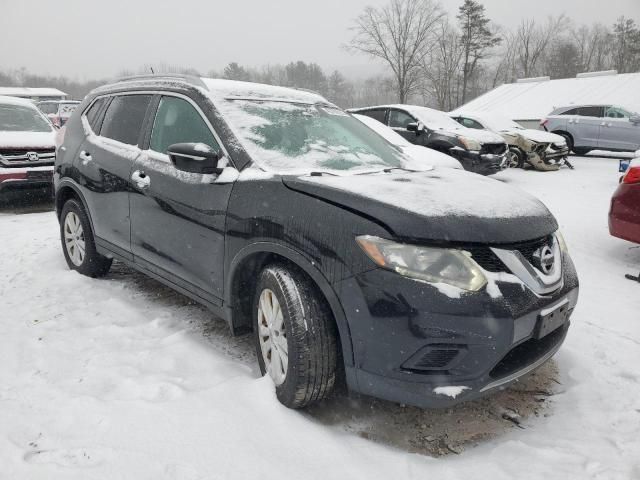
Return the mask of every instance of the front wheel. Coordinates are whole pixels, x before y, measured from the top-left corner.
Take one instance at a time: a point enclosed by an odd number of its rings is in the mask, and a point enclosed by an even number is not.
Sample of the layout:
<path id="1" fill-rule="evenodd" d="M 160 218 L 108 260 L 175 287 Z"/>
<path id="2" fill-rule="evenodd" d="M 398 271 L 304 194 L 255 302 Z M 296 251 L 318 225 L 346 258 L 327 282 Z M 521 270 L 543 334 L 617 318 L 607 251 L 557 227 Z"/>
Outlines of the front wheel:
<path id="1" fill-rule="evenodd" d="M 523 152 L 519 148 L 515 147 L 511 147 L 508 152 L 508 166 L 511 168 L 524 168 L 525 161 L 525 157 Z"/>
<path id="2" fill-rule="evenodd" d="M 60 219 L 60 230 L 62 246 L 65 259 L 70 269 L 75 270 L 84 275 L 92 277 L 100 277 L 105 275 L 109 270 L 113 260 L 103 256 L 96 251 L 95 243 L 88 217 L 82 205 L 77 200 L 73 199 L 67 201 L 63 206 Z"/>
<path id="3" fill-rule="evenodd" d="M 254 329 L 257 355 L 262 374 L 269 374 L 275 385 L 277 397 L 282 404 L 290 408 L 301 408 L 327 397 L 334 389 L 338 355 L 336 330 L 330 310 L 318 290 L 303 273 L 280 264 L 275 264 L 263 269 L 258 283 L 254 301 Z"/>

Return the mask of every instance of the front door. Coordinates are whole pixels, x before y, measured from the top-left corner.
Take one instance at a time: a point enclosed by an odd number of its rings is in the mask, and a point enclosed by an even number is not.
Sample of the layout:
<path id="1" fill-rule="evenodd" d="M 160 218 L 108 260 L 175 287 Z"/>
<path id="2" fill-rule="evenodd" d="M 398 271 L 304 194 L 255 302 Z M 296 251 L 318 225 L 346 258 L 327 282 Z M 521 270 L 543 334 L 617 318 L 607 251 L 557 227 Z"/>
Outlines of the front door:
<path id="1" fill-rule="evenodd" d="M 631 114 L 627 111 L 618 107 L 611 106 L 605 107 L 604 116 L 601 123 L 601 129 L 598 146 L 605 149 L 635 151 L 640 148 L 640 123 L 634 123 L 630 121 Z"/>
<path id="2" fill-rule="evenodd" d="M 139 183 L 133 182 L 133 192 L 131 196 L 132 247 L 136 262 L 179 284 L 186 283 L 187 287 L 206 300 L 217 304 L 223 295 L 223 272 L 225 225 L 227 206 L 233 183 L 216 183 L 216 176 L 192 173 L 176 170 L 167 154 L 170 144 L 195 142 L 203 143 L 218 150 L 222 148 L 217 141 L 211 126 L 195 103 L 183 97 L 166 95 L 161 97 L 154 120 L 148 147 L 135 163 L 132 175 L 146 180 Z"/>

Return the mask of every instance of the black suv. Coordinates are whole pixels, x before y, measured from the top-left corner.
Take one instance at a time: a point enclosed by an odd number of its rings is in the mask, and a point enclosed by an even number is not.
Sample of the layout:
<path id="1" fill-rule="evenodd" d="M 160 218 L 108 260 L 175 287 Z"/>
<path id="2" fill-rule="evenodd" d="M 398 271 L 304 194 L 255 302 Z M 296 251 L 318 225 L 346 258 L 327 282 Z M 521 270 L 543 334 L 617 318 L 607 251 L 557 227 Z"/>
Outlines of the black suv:
<path id="1" fill-rule="evenodd" d="M 413 144 L 419 145 L 433 149 L 449 155 L 457 159 L 462 165 L 464 169 L 484 175 L 494 174 L 508 167 L 508 147 L 503 137 L 493 132 L 473 129 L 464 127 L 443 112 L 426 107 L 411 105 L 399 104 L 351 109 L 349 112 L 365 115 L 375 119 L 388 126 Z"/>
<path id="2" fill-rule="evenodd" d="M 272 376 L 280 402 L 290 407 L 302 407 L 329 395 L 339 377 L 351 391 L 424 407 L 445 406 L 496 390 L 541 365 L 557 351 L 565 337 L 578 295 L 577 277 L 554 218 L 539 201 L 500 182 L 459 170 L 418 167 L 388 142 L 348 114 L 314 93 L 258 84 L 186 77 L 144 77 L 124 80 L 92 91 L 71 117 L 55 168 L 56 204 L 64 255 L 70 268 L 91 277 L 106 275 L 113 259 L 122 261 L 209 307 L 237 333 L 253 331 L 260 368 Z"/>

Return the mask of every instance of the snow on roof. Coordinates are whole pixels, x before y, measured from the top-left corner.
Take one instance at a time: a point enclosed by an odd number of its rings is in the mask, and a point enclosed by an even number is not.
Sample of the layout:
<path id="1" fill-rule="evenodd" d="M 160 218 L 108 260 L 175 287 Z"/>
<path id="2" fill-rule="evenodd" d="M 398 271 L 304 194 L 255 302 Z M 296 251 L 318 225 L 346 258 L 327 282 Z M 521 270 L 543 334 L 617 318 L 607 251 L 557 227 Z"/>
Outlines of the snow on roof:
<path id="1" fill-rule="evenodd" d="M 520 83 L 504 84 L 467 103 L 451 113 L 456 113 L 463 111 L 488 112 L 498 114 L 517 121 L 530 120 L 539 120 L 556 108 L 565 106 L 576 105 L 610 104 L 624 107 L 636 111 L 640 111 L 640 73 L 617 74 Z"/>
<path id="2" fill-rule="evenodd" d="M 55 88 L 47 88 L 39 87 L 35 88 L 25 87 L 0 87 L 0 96 L 30 97 L 66 97 L 67 94 Z"/>
<path id="3" fill-rule="evenodd" d="M 22 97 L 4 96 L 0 95 L 0 104 L 20 105 L 29 107 L 36 108 L 33 102 L 29 99 L 21 98 Z"/>
<path id="4" fill-rule="evenodd" d="M 257 99 L 264 100 L 287 101 L 299 103 L 313 104 L 318 103 L 329 103 L 325 98 L 318 94 L 313 92 L 291 88 L 248 82 L 221 79 L 201 78 L 213 96 L 219 98 Z"/>

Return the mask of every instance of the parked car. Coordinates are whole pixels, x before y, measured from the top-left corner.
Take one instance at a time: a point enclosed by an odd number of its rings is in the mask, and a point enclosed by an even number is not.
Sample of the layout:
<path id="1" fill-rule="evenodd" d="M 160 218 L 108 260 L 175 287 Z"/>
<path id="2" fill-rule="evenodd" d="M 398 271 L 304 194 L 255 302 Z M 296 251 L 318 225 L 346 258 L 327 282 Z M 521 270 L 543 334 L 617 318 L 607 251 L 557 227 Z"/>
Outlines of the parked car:
<path id="1" fill-rule="evenodd" d="M 63 101 L 53 101 L 41 101 L 36 104 L 41 111 L 46 114 L 49 119 L 54 126 L 59 128 L 63 126 L 71 115 L 80 102 L 67 100 Z"/>
<path id="2" fill-rule="evenodd" d="M 380 135 L 390 143 L 398 148 L 404 153 L 422 165 L 430 165 L 436 167 L 463 169 L 459 161 L 450 156 L 435 150 L 410 143 L 403 137 L 377 120 L 365 115 L 356 114 L 352 115 Z"/>
<path id="3" fill-rule="evenodd" d="M 485 175 L 495 174 L 508 166 L 507 146 L 502 137 L 494 133 L 465 128 L 442 112 L 425 107 L 406 105 L 389 105 L 383 106 L 361 108 L 348 110 L 351 112 L 369 116 L 387 125 L 410 142 L 414 144 L 424 146 L 452 156 L 460 162 L 466 170 Z"/>
<path id="4" fill-rule="evenodd" d="M 6 96 L 0 96 L 0 194 L 5 194 L 11 190 L 52 188 L 52 175 L 55 156 L 54 137 L 54 129 L 48 120 L 30 100 Z"/>
<path id="5" fill-rule="evenodd" d="M 557 170 L 564 162 L 569 153 L 565 138 L 559 135 L 540 130 L 526 129 L 512 120 L 493 114 L 461 111 L 457 111 L 450 114 L 452 118 L 462 125 L 468 128 L 492 131 L 502 136 L 509 147 L 510 166 L 522 168 L 529 165 L 538 170 L 545 171 Z"/>
<path id="6" fill-rule="evenodd" d="M 556 109 L 541 121 L 541 126 L 546 130 L 564 136 L 570 149 L 582 156 L 590 151 L 597 149 L 615 151 L 637 151 L 640 147 L 640 114 L 634 112 L 630 109 L 612 105 L 585 105 L 579 106 L 573 105 Z"/>
<path id="7" fill-rule="evenodd" d="M 93 277 L 105 275 L 116 258 L 203 304 L 227 321 L 234 333 L 253 331 L 260 370 L 272 378 L 278 398 L 287 407 L 300 408 L 330 395 L 338 377 L 354 392 L 425 407 L 445 406 L 495 392 L 543 364 L 561 347 L 578 297 L 578 278 L 553 216 L 540 201 L 501 182 L 456 169 L 406 169 L 411 160 L 368 127 L 315 93 L 274 86 L 183 76 L 150 76 L 108 84 L 90 93 L 69 120 L 56 167 L 56 207 L 64 256 L 69 268 Z"/>
<path id="8" fill-rule="evenodd" d="M 640 159 L 636 159 L 631 161 L 619 185 L 612 198 L 609 214 L 609 230 L 611 235 L 636 243 L 640 243 Z"/>

